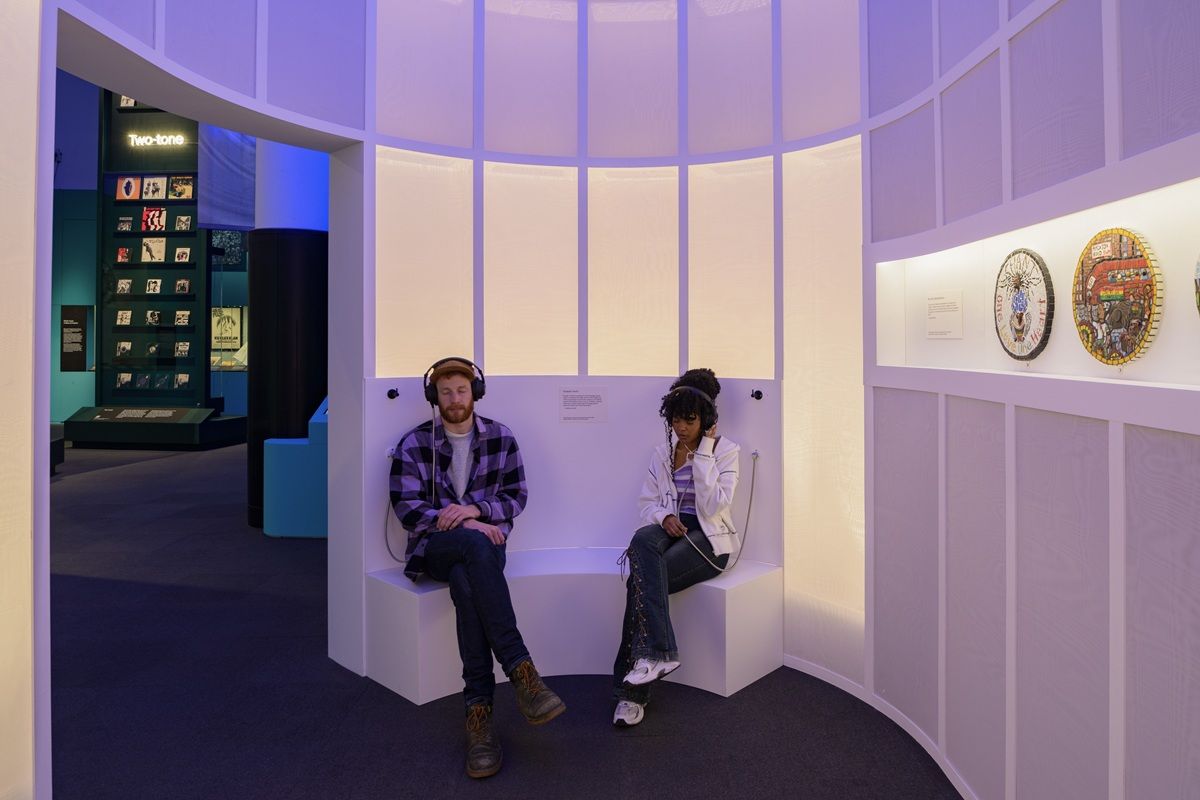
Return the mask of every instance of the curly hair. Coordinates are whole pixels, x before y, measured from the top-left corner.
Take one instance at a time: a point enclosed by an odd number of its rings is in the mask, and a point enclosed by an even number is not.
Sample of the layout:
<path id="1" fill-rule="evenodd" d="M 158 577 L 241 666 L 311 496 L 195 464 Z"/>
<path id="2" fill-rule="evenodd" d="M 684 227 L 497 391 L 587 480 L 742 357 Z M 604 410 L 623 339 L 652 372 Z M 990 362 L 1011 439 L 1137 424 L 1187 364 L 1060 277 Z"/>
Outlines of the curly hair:
<path id="1" fill-rule="evenodd" d="M 662 397 L 659 414 L 669 426 L 672 419 L 696 416 L 701 419 L 702 430 L 706 430 L 715 423 L 716 415 L 715 400 L 720 391 L 720 384 L 714 372 L 707 368 L 690 369 L 673 382 L 667 394 Z M 713 400 L 715 404 L 711 408 L 705 398 L 693 391 L 677 391 L 682 388 L 697 390 Z"/>

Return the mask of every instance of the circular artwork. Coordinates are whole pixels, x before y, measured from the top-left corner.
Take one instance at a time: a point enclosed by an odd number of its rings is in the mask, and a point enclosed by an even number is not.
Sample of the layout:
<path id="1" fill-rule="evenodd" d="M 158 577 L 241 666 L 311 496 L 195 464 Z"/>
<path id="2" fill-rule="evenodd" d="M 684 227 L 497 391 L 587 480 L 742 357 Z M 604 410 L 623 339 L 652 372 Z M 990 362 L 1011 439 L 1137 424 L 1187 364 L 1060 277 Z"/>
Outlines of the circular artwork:
<path id="1" fill-rule="evenodd" d="M 1019 249 L 1009 254 L 1001 266 L 996 282 L 994 297 L 994 312 L 996 332 L 1005 351 L 1013 358 L 1019 360 L 1032 360 L 1040 354 L 1048 342 L 1053 321 L 1054 301 L 1052 282 L 1043 259 L 1031 250 Z"/>
<path id="2" fill-rule="evenodd" d="M 1095 359 L 1110 365 L 1124 364 L 1138 357 L 1154 337 L 1161 316 L 1162 282 L 1160 271 L 1144 240 L 1128 229 L 1114 228 L 1101 231 L 1091 239 L 1080 255 L 1073 283 L 1073 312 L 1077 331 L 1085 348 Z"/>

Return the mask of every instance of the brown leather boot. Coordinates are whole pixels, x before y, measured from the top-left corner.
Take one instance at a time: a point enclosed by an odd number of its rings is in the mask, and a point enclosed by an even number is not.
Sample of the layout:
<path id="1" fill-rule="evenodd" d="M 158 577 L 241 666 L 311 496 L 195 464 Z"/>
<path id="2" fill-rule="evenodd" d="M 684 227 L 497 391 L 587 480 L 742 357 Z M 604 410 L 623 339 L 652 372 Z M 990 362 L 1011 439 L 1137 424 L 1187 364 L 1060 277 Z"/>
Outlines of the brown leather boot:
<path id="1" fill-rule="evenodd" d="M 482 703 L 477 703 L 468 707 L 466 724 L 468 739 L 466 762 L 466 771 L 468 776 L 474 778 L 486 778 L 498 772 L 502 763 L 502 750 L 498 739 L 491 726 L 492 706 Z"/>
<path id="2" fill-rule="evenodd" d="M 550 721 L 566 710 L 565 703 L 545 685 L 531 661 L 524 661 L 513 670 L 510 677 L 515 690 L 519 709 L 530 724 L 539 725 Z"/>

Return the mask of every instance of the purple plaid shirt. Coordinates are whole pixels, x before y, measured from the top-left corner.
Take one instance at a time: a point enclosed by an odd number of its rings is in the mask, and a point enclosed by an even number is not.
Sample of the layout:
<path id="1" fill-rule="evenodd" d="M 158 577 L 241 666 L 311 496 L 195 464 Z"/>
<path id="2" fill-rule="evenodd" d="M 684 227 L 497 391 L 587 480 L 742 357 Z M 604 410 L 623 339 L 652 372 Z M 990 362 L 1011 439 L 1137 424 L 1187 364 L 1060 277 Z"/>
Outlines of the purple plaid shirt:
<path id="1" fill-rule="evenodd" d="M 399 520 L 408 533 L 405 573 L 414 580 L 424 572 L 424 551 L 428 535 L 435 530 L 438 511 L 451 503 L 474 504 L 481 510 L 480 521 L 495 525 L 507 536 L 511 533 L 513 519 L 523 511 L 527 501 L 524 468 L 516 441 L 511 431 L 502 424 L 476 414 L 471 446 L 472 457 L 466 491 L 459 498 L 451 481 L 450 471 L 453 449 L 440 422 L 435 430 L 432 421 L 426 421 L 404 435 L 397 446 L 389 482 L 391 503 Z M 431 475 L 435 440 L 437 453 L 437 466 Z M 437 500 L 434 506 L 432 487 L 437 480 Z"/>

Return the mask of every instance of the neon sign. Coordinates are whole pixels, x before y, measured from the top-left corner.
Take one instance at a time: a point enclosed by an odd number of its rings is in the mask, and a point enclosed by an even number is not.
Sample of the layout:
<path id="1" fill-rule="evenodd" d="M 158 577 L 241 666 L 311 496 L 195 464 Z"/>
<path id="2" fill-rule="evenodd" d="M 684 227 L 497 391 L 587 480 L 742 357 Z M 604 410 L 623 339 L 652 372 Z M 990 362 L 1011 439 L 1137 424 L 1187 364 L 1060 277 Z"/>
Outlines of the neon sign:
<path id="1" fill-rule="evenodd" d="M 185 144 L 185 137 L 181 134 L 164 134 L 142 135 L 132 133 L 128 135 L 129 145 L 135 147 L 166 146 L 181 146 Z"/>

